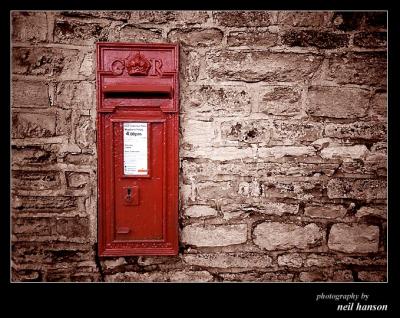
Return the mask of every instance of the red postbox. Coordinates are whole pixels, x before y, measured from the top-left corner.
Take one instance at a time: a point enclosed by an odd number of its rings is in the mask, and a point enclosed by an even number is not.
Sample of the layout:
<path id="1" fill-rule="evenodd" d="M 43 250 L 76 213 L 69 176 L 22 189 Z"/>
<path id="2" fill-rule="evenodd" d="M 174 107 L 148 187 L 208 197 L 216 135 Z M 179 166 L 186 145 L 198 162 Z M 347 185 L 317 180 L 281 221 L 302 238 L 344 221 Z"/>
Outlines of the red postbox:
<path id="1" fill-rule="evenodd" d="M 176 255 L 178 251 L 178 151 L 179 122 L 178 61 L 179 50 L 177 44 L 142 44 L 97 42 L 97 112 L 98 176 L 98 247 L 100 256 L 161 255 Z"/>

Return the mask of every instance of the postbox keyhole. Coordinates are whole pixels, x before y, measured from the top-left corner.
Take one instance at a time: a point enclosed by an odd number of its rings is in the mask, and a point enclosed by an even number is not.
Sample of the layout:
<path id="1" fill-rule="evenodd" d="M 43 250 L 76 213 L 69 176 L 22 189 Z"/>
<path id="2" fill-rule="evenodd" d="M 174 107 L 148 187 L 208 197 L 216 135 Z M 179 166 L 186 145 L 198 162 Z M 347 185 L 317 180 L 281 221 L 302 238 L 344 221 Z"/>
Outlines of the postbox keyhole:
<path id="1" fill-rule="evenodd" d="M 131 188 L 127 188 L 127 200 L 130 200 L 131 198 Z"/>

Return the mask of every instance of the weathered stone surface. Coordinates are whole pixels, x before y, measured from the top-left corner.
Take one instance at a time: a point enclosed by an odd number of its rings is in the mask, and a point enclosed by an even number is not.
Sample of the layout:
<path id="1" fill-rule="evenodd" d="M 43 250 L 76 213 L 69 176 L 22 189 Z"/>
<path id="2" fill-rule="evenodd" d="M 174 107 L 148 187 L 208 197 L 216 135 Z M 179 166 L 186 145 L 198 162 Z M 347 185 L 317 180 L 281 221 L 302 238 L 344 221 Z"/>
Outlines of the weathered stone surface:
<path id="1" fill-rule="evenodd" d="M 299 276 L 299 280 L 302 282 L 315 282 L 326 281 L 327 277 L 327 276 L 325 273 L 321 272 L 300 272 Z"/>
<path id="2" fill-rule="evenodd" d="M 60 15 L 67 17 L 89 18 L 105 18 L 115 20 L 122 20 L 126 21 L 130 16 L 130 12 L 128 11 L 116 11 L 108 10 L 104 11 L 100 10 L 81 10 L 77 11 L 73 10 L 68 10 L 70 11 L 64 11 L 60 12 Z"/>
<path id="3" fill-rule="evenodd" d="M 157 42 L 161 42 L 163 38 L 161 29 L 155 28 L 150 28 L 150 29 L 138 27 L 135 23 L 135 25 L 128 24 L 121 27 L 122 28 L 117 28 L 111 31 L 109 37 L 110 38 L 116 41 L 131 41 L 148 43 Z"/>
<path id="4" fill-rule="evenodd" d="M 278 11 L 278 24 L 290 26 L 301 27 L 313 27 L 328 26 L 330 21 L 329 20 L 331 17 L 332 13 L 328 12 L 310 12 L 302 11 L 304 12 L 298 11 Z"/>
<path id="5" fill-rule="evenodd" d="M 278 256 L 278 265 L 281 266 L 293 267 L 297 268 L 302 267 L 303 263 L 303 259 L 301 255 L 297 253 L 292 253 L 294 254 L 285 254 Z"/>
<path id="6" fill-rule="evenodd" d="M 386 86 L 387 76 L 387 57 L 385 52 L 359 52 L 361 53 L 337 54 L 333 54 L 328 60 L 328 71 L 326 75 L 326 79 L 335 81 L 340 84 L 356 84 L 363 85 Z"/>
<path id="7" fill-rule="evenodd" d="M 370 201 L 376 199 L 386 199 L 386 181 L 382 180 L 366 179 L 355 180 L 351 179 L 332 179 L 328 182 L 327 189 L 327 193 L 329 198 L 347 198 Z"/>
<path id="8" fill-rule="evenodd" d="M 19 147 L 15 146 L 12 146 L 12 156 L 13 160 L 12 164 L 20 166 L 29 165 L 35 165 L 50 164 L 55 162 L 56 160 L 55 154 L 50 151 L 43 148 L 43 146 L 23 146 Z"/>
<path id="9" fill-rule="evenodd" d="M 343 218 L 345 215 L 347 211 L 343 206 L 339 205 L 314 205 L 310 206 L 306 206 L 304 210 L 304 215 L 314 218 Z"/>
<path id="10" fill-rule="evenodd" d="M 368 216 L 373 216 L 385 219 L 387 218 L 387 211 L 386 207 L 369 207 L 363 206 L 365 207 L 361 207 L 356 213 L 355 216 L 358 218 L 360 218 Z"/>
<path id="11" fill-rule="evenodd" d="M 292 198 L 304 200 L 309 200 L 318 198 L 324 196 L 324 190 L 325 186 L 323 181 L 318 180 L 314 179 L 310 179 L 302 181 L 280 180 L 278 181 L 274 178 L 270 178 L 262 182 L 262 191 L 263 195 L 267 198 Z"/>
<path id="12" fill-rule="evenodd" d="M 119 273 L 112 275 L 105 275 L 105 282 L 164 282 L 170 281 L 177 282 L 181 281 L 184 282 L 207 282 L 213 280 L 213 277 L 209 272 L 205 271 L 173 271 L 169 272 L 146 272 L 142 273 L 134 272 L 129 272 Z"/>
<path id="13" fill-rule="evenodd" d="M 346 31 L 356 30 L 360 28 L 362 24 L 363 18 L 365 13 L 361 12 L 335 12 L 332 17 L 332 22 L 334 27 L 339 30 Z"/>
<path id="14" fill-rule="evenodd" d="M 208 146 L 212 143 L 215 136 L 213 126 L 214 128 L 214 123 L 209 121 L 201 121 L 189 119 L 181 121 L 181 126 L 184 138 L 183 139 L 183 144 L 188 144 L 188 146 L 196 148 L 201 147 Z"/>
<path id="15" fill-rule="evenodd" d="M 282 36 L 282 40 L 283 44 L 290 46 L 294 46 L 305 47 L 310 46 L 325 49 L 331 49 L 343 47 L 347 47 L 349 40 L 349 35 L 345 34 L 340 34 L 329 32 L 321 32 L 313 30 L 304 30 L 300 31 L 288 31 Z"/>
<path id="16" fill-rule="evenodd" d="M 142 11 L 133 12 L 131 18 L 136 18 L 140 21 L 137 22 L 147 23 L 162 24 L 172 20 L 176 17 L 173 11 L 161 11 L 156 10 L 152 11 L 144 11 L 146 10 Z"/>
<path id="17" fill-rule="evenodd" d="M 312 77 L 322 61 L 322 57 L 318 55 L 306 54 L 284 53 L 276 53 L 264 51 L 236 51 L 222 50 L 224 51 L 211 52 L 206 55 L 207 72 L 211 78 L 221 80 L 232 80 L 250 82 L 257 82 L 261 81 L 270 82 L 278 82 L 282 81 L 291 82 L 302 81 L 306 78 Z"/>
<path id="18" fill-rule="evenodd" d="M 386 92 L 378 92 L 378 93 L 374 95 L 370 103 L 371 103 L 371 108 L 375 114 L 386 118 L 387 116 L 388 101 Z"/>
<path id="19" fill-rule="evenodd" d="M 277 45 L 278 35 L 267 31 L 233 31 L 228 34 L 227 38 L 227 42 L 228 46 L 254 46 L 271 47 Z"/>
<path id="20" fill-rule="evenodd" d="M 81 20 L 75 20 L 69 19 L 59 18 L 54 21 L 54 41 L 60 43 L 65 43 L 77 45 L 84 45 L 93 44 L 97 41 L 103 41 L 107 39 L 106 27 L 110 24 L 106 22 L 85 22 Z"/>
<path id="21" fill-rule="evenodd" d="M 181 239 L 183 243 L 191 245 L 202 246 L 224 246 L 245 243 L 247 239 L 247 224 L 223 225 L 208 225 L 195 224 L 184 227 L 181 233 Z"/>
<path id="22" fill-rule="evenodd" d="M 228 117 L 241 115 L 243 116 L 250 115 L 251 99 L 247 91 L 244 86 L 211 86 L 207 85 L 205 86 L 191 86 L 187 93 L 187 100 L 185 99 L 182 104 L 183 111 L 194 116 L 202 115 L 209 116 L 226 116 Z"/>
<path id="23" fill-rule="evenodd" d="M 312 223 L 305 226 L 300 226 L 293 224 L 289 224 L 277 222 L 265 222 L 258 225 L 254 228 L 254 243 L 260 247 L 267 250 L 284 250 L 293 248 L 304 249 L 313 246 L 320 245 L 323 239 L 324 231 L 315 224 Z"/>
<path id="24" fill-rule="evenodd" d="M 49 211 L 60 212 L 72 210 L 77 208 L 77 198 L 64 196 L 66 197 L 39 196 L 20 196 L 13 198 L 12 203 L 13 208 L 23 211 Z"/>
<path id="25" fill-rule="evenodd" d="M 72 131 L 71 123 L 72 111 L 70 110 L 61 109 L 57 109 L 56 112 L 56 135 L 59 136 L 70 136 Z"/>
<path id="26" fill-rule="evenodd" d="M 222 40 L 223 36 L 223 32 L 217 28 L 201 29 L 196 28 L 194 29 L 184 29 L 186 30 L 175 29 L 171 30 L 168 35 L 168 39 L 173 42 L 177 42 L 182 43 L 182 45 L 206 47 L 213 46 L 220 44 Z"/>
<path id="27" fill-rule="evenodd" d="M 176 25 L 183 25 L 187 24 L 188 25 L 205 23 L 208 20 L 209 16 L 208 12 L 204 11 L 199 11 L 195 10 L 197 11 L 174 11 L 175 15 L 175 21 Z"/>
<path id="28" fill-rule="evenodd" d="M 370 48 L 374 48 L 385 47 L 387 44 L 387 36 L 386 32 L 363 32 L 355 34 L 354 39 L 353 41 L 356 46 Z"/>
<path id="29" fill-rule="evenodd" d="M 37 12 L 17 11 L 13 11 L 12 14 L 12 40 L 17 41 L 26 42 L 24 41 L 41 42 L 46 41 L 47 37 L 47 18 L 45 12 Z"/>
<path id="30" fill-rule="evenodd" d="M 58 171 L 33 171 L 15 170 L 17 171 L 12 171 L 13 189 L 30 190 L 38 191 L 42 190 L 53 189 L 60 187 L 60 177 Z"/>
<path id="31" fill-rule="evenodd" d="M 85 149 L 94 144 L 96 136 L 95 132 L 92 127 L 93 123 L 93 122 L 90 116 L 82 115 L 79 119 L 75 129 L 75 139 L 76 143 L 80 148 Z"/>
<path id="32" fill-rule="evenodd" d="M 339 118 L 357 118 L 365 116 L 369 105 L 369 91 L 355 88 L 336 87 L 316 86 L 309 87 L 307 102 L 308 108 L 308 113 L 313 116 L 317 116 Z"/>
<path id="33" fill-rule="evenodd" d="M 230 121 L 221 123 L 221 135 L 223 140 L 228 142 L 231 141 L 236 141 L 240 143 L 250 143 L 265 144 L 269 144 L 271 137 L 271 132 L 272 128 L 269 122 L 256 120 L 251 122 L 247 121 Z"/>
<path id="34" fill-rule="evenodd" d="M 313 147 L 309 146 L 274 146 L 276 147 L 266 148 L 259 148 L 258 150 L 258 154 L 259 158 L 263 159 L 272 158 L 278 159 L 284 157 L 291 157 L 310 156 L 315 154 L 315 150 Z"/>
<path id="35" fill-rule="evenodd" d="M 373 121 L 371 122 L 359 122 L 348 124 L 327 124 L 325 127 L 325 136 L 329 137 L 340 138 L 352 139 L 381 140 L 385 140 L 387 133 L 387 126 L 385 123 L 377 121 Z"/>
<path id="36" fill-rule="evenodd" d="M 191 206 L 185 210 L 184 214 L 187 216 L 192 217 L 202 217 L 213 216 L 217 216 L 218 212 L 214 209 L 208 206 L 200 205 L 193 205 L 195 206 Z"/>
<path id="37" fill-rule="evenodd" d="M 42 236 L 51 235 L 52 230 L 51 223 L 51 218 L 42 218 L 36 217 L 34 218 L 20 218 L 14 219 L 12 223 L 13 229 L 13 234 L 17 234 L 20 236 Z"/>
<path id="38" fill-rule="evenodd" d="M 334 159 L 336 158 L 344 160 L 365 159 L 368 153 L 368 148 L 364 145 L 355 145 L 353 146 L 334 146 L 323 149 L 320 153 L 320 156 L 325 159 Z"/>
<path id="39" fill-rule="evenodd" d="M 162 264 L 169 263 L 180 262 L 181 260 L 181 255 L 179 255 L 175 257 L 167 256 L 149 256 L 145 257 L 143 256 L 139 257 L 137 261 L 138 265 L 145 266 L 149 266 Z"/>
<path id="40" fill-rule="evenodd" d="M 235 254 L 229 253 L 231 254 L 188 254 L 184 256 L 184 262 L 190 265 L 200 266 L 204 267 L 225 268 L 244 268 L 248 269 L 257 268 L 263 268 L 272 266 L 272 259 L 270 256 L 261 254 L 253 253 L 243 253 Z"/>
<path id="41" fill-rule="evenodd" d="M 340 271 L 335 271 L 333 274 L 332 281 L 339 282 L 347 282 L 352 281 L 354 280 L 353 275 L 351 270 L 338 270 Z"/>
<path id="42" fill-rule="evenodd" d="M 373 282 L 387 282 L 386 273 L 382 271 L 361 271 L 359 272 L 358 273 L 358 278 L 360 281 Z"/>
<path id="43" fill-rule="evenodd" d="M 182 168 L 185 173 L 182 177 L 185 183 L 190 183 L 190 177 L 195 176 L 199 182 L 206 181 L 218 181 L 235 180 L 240 176 L 248 177 L 283 176 L 312 176 L 317 174 L 331 176 L 335 170 L 335 169 L 339 167 L 339 163 L 333 164 L 313 163 L 291 162 L 281 162 L 277 163 L 271 162 L 247 162 L 245 166 L 239 161 L 216 162 L 216 161 L 190 159 L 188 160 L 184 159 L 182 162 Z"/>
<path id="44" fill-rule="evenodd" d="M 233 27 L 244 27 L 242 26 L 251 27 L 257 27 L 268 26 L 271 24 L 270 19 L 270 13 L 265 11 L 223 11 L 221 12 L 213 12 L 214 21 L 219 24 L 224 26 Z"/>
<path id="45" fill-rule="evenodd" d="M 378 251 L 379 243 L 379 228 L 378 226 L 362 224 L 354 224 L 350 225 L 344 224 L 334 224 L 331 229 L 329 234 L 328 245 L 329 249 L 346 253 L 373 253 Z"/>
<path id="46" fill-rule="evenodd" d="M 185 270 L 183 271 L 176 271 L 169 274 L 169 281 L 172 282 L 208 282 L 213 281 L 213 277 L 209 272 L 205 271 L 189 271 Z"/>
<path id="47" fill-rule="evenodd" d="M 94 109 L 95 107 L 96 96 L 95 95 L 95 83 L 84 81 L 64 81 L 57 84 L 55 99 L 54 103 L 58 106 L 64 108 L 87 109 Z"/>
<path id="48" fill-rule="evenodd" d="M 313 267 L 311 266 L 320 267 L 329 267 L 333 266 L 336 262 L 334 258 L 330 256 L 315 254 L 309 254 L 306 259 L 304 265 L 307 267 Z"/>
<path id="49" fill-rule="evenodd" d="M 68 187 L 73 188 L 79 189 L 80 188 L 84 188 L 89 182 L 89 177 L 90 177 L 89 173 L 82 173 L 70 172 L 66 172 L 66 176 L 67 182 Z"/>
<path id="50" fill-rule="evenodd" d="M 40 138 L 43 137 L 50 137 L 55 135 L 56 131 L 56 117 L 54 112 L 40 113 L 30 113 L 21 112 L 17 113 L 13 113 L 12 120 L 12 134 L 13 138 L 17 138 L 36 137 Z"/>
<path id="51" fill-rule="evenodd" d="M 105 267 L 105 269 L 109 270 L 110 269 L 114 269 L 124 265 L 127 264 L 127 263 L 124 257 L 120 257 L 116 259 L 106 260 L 101 264 Z"/>
<path id="52" fill-rule="evenodd" d="M 52 48 L 30 47 L 14 47 L 12 51 L 12 71 L 14 74 L 27 75 L 48 76 L 53 77 L 58 76 L 76 78 L 79 73 L 80 63 L 82 59 L 79 50 L 73 49 Z"/>
<path id="53" fill-rule="evenodd" d="M 12 90 L 12 99 L 13 107 L 27 107 L 44 108 L 49 107 L 49 92 L 48 85 L 44 82 L 39 81 L 35 82 L 31 81 L 19 81 L 13 81 Z"/>
<path id="54" fill-rule="evenodd" d="M 254 158 L 254 153 L 252 147 L 220 147 L 218 148 L 200 148 L 193 152 L 186 152 L 182 151 L 182 157 L 193 157 L 223 161 L 250 158 Z M 283 157 L 282 150 L 278 150 L 279 154 L 280 153 Z M 274 155 L 276 151 L 272 151 Z M 290 152 L 290 148 L 288 151 Z"/>
<path id="55" fill-rule="evenodd" d="M 70 218 L 63 218 L 57 219 L 56 224 L 56 232 L 60 235 L 64 236 L 68 238 L 88 238 L 89 232 L 89 222 L 88 218 L 80 217 L 72 217 Z"/>
<path id="56" fill-rule="evenodd" d="M 253 282 L 266 282 L 270 281 L 277 282 L 293 281 L 294 275 L 295 274 L 283 272 L 276 272 L 260 273 L 254 272 L 252 273 L 224 273 L 220 274 L 224 281 L 235 281 L 244 282 L 248 281 Z"/>
<path id="57" fill-rule="evenodd" d="M 88 165 L 94 162 L 94 158 L 92 155 L 84 154 L 67 154 L 65 157 L 65 161 L 72 164 L 81 165 Z"/>
<path id="58" fill-rule="evenodd" d="M 283 86 L 271 86 L 263 88 L 262 92 L 260 96 L 259 105 L 259 110 L 257 111 L 270 115 L 276 115 L 291 116 L 295 115 L 299 113 L 301 108 L 301 90 L 299 87 Z"/>

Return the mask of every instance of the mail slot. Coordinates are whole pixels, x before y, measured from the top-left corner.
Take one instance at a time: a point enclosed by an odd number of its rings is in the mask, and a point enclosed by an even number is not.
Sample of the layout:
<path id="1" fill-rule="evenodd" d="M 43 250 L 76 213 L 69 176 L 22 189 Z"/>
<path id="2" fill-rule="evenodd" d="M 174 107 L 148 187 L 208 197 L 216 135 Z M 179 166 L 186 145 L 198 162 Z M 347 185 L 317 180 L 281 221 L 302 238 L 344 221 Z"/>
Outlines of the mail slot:
<path id="1" fill-rule="evenodd" d="M 178 124 L 179 117 L 178 66 L 179 50 L 177 44 L 144 44 L 99 42 L 97 46 L 97 134 L 98 156 L 98 247 L 100 256 L 163 255 L 176 255 L 178 251 Z"/>

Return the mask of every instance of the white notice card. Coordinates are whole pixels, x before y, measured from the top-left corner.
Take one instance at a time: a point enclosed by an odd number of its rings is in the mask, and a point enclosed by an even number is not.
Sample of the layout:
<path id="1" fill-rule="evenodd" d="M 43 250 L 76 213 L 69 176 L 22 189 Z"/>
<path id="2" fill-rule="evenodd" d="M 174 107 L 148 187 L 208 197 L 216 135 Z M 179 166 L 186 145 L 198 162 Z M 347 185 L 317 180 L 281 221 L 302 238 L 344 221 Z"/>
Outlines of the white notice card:
<path id="1" fill-rule="evenodd" d="M 124 175 L 148 175 L 148 152 L 147 129 L 147 123 L 124 123 L 123 126 L 124 155 Z"/>

